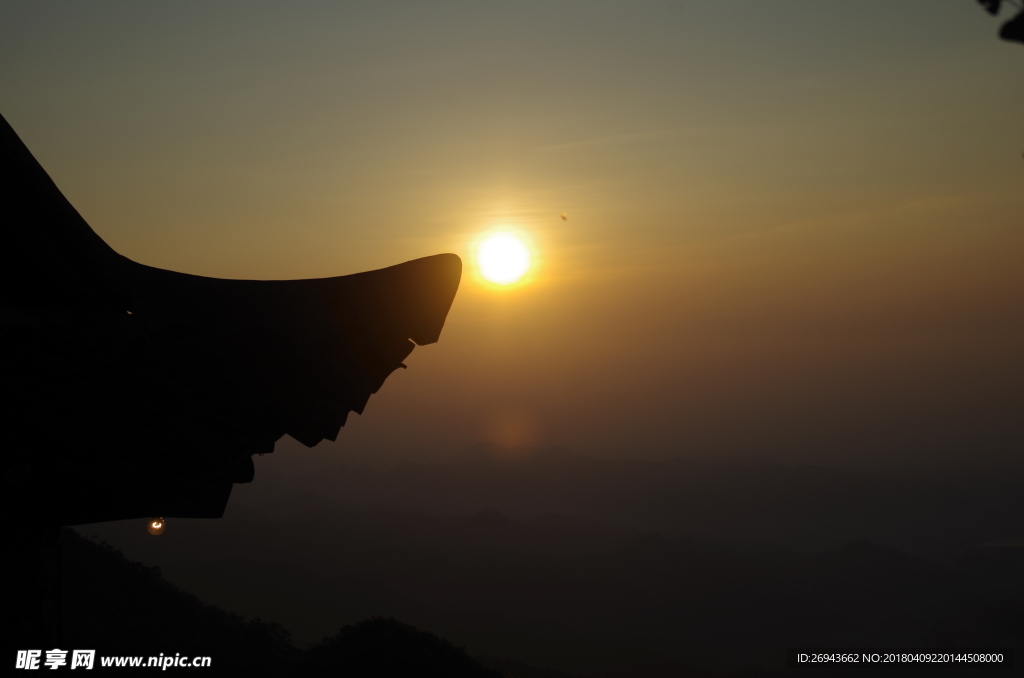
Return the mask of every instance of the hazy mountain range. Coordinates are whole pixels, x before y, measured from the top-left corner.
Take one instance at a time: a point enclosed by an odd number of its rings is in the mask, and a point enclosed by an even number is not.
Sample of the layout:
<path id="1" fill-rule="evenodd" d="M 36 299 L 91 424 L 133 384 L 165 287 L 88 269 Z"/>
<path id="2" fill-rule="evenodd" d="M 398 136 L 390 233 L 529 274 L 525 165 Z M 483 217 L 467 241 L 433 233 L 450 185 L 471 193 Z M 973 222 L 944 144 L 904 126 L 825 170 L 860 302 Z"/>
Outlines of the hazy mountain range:
<path id="1" fill-rule="evenodd" d="M 786 646 L 1020 646 L 1024 632 L 1024 484 L 1019 468 L 995 468 L 892 474 L 823 468 L 594 459 L 556 452 L 477 449 L 447 464 L 403 464 L 384 471 L 333 464 L 302 474 L 266 474 L 234 497 L 224 520 L 171 522 L 166 534 L 154 540 L 133 522 L 85 526 L 79 531 L 102 536 L 144 562 L 160 564 L 170 581 L 228 610 L 281 623 L 304 643 L 373 615 L 393 616 L 446 637 L 471 652 L 589 676 L 669 676 L 685 671 L 736 671 L 781 668 Z"/>

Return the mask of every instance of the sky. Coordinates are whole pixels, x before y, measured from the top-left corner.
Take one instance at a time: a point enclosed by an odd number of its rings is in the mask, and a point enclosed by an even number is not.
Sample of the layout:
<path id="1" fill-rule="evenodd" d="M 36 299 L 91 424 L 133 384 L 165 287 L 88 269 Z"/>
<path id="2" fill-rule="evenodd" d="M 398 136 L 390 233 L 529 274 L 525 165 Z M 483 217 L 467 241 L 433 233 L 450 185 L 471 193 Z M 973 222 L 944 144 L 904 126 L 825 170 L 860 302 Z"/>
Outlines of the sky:
<path id="1" fill-rule="evenodd" d="M 301 454 L 283 441 L 281 464 L 335 457 L 363 462 L 446 458 L 482 441 L 509 447 L 563 447 L 580 454 L 903 466 L 1019 461 L 1024 435 L 1024 219 L 1024 47 L 996 39 L 999 23 L 971 0 L 579 2 L 18 2 L 0 1 L 0 110 L 85 219 L 116 251 L 147 265 L 214 277 L 284 279 L 345 275 L 446 251 L 462 255 L 468 267 L 439 344 L 418 348 L 334 442 Z M 473 243 L 495 228 L 521 232 L 536 253 L 529 282 L 501 289 L 481 283 L 473 264 Z"/>

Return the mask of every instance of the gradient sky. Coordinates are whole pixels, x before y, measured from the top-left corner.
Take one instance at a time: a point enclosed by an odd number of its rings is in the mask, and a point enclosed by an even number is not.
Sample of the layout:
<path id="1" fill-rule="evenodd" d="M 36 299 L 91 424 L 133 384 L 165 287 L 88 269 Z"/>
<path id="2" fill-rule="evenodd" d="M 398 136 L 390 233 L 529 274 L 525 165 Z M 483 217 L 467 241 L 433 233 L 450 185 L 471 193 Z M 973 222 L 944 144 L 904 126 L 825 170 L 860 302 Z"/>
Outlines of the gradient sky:
<path id="1" fill-rule="evenodd" d="M 544 2 L 0 2 L 0 110 L 91 226 L 119 252 L 148 265 L 216 277 L 275 279 L 343 275 L 450 250 L 471 261 L 471 242 L 482 233 L 503 225 L 526 232 L 541 256 L 530 284 L 496 292 L 467 273 L 439 344 L 418 349 L 338 439 L 316 450 L 353 459 L 440 458 L 483 440 L 512 445 L 562 446 L 586 454 L 774 459 L 779 461 L 921 464 L 1020 458 L 1024 435 L 1024 47 L 997 40 L 998 23 L 971 0 Z"/>

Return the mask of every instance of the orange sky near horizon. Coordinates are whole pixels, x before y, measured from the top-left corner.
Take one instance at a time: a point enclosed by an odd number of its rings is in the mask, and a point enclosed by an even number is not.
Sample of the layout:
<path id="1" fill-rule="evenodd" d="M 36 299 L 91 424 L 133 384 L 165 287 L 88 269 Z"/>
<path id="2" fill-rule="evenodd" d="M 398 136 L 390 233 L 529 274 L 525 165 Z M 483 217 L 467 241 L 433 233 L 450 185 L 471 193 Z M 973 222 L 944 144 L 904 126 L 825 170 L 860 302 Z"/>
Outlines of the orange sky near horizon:
<path id="1" fill-rule="evenodd" d="M 438 345 L 419 348 L 338 438 L 316 451 L 362 461 L 445 458 L 479 441 L 568 448 L 581 453 L 847 463 L 932 464 L 1021 459 L 1024 402 L 1024 158 L 1024 48 L 997 40 L 998 22 L 971 2 L 692 1 L 638 3 L 331 3 L 144 6 L 120 2 L 65 5 L 59 13 L 28 3 L 0 6 L 0 110 L 91 226 L 121 253 L 147 265 L 218 277 L 277 279 L 343 275 L 451 250 L 471 264 L 475 240 L 488 231 L 511 228 L 527 235 L 537 256 L 528 282 L 499 291 L 467 273 Z"/>

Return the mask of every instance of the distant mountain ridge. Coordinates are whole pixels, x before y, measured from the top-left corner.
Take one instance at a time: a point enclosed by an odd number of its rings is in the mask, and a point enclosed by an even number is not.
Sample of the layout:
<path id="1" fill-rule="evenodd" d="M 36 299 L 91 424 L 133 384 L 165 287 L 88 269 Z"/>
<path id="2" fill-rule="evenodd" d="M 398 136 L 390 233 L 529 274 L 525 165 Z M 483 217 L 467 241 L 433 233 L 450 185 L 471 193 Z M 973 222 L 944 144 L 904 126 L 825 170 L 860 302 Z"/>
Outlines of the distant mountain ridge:
<path id="1" fill-rule="evenodd" d="M 807 554 L 768 544 L 730 546 L 684 536 L 667 536 L 556 516 L 516 520 L 494 509 L 448 517 L 306 505 L 307 510 L 274 520 L 253 512 L 220 521 L 188 523 L 156 540 L 139 533 L 135 543 L 150 550 L 145 560 L 164 563 L 171 579 L 230 609 L 280 620 L 306 639 L 323 635 L 330 626 L 375 615 L 394 616 L 452 639 L 476 655 L 512 657 L 526 663 L 599 678 L 677 676 L 697 672 L 781 669 L 782 649 L 793 646 L 1021 647 L 1024 643 L 1024 580 L 1019 575 L 1024 549 L 1011 545 L 979 547 L 955 564 L 944 564 L 867 541 L 851 541 L 830 550 Z"/>
<path id="2" fill-rule="evenodd" d="M 384 470 L 347 465 L 340 459 L 296 473 L 305 464 L 302 457 L 290 459 L 289 473 L 266 473 L 263 487 L 242 490 L 234 500 L 264 511 L 297 493 L 311 496 L 318 505 L 383 509 L 439 515 L 465 515 L 490 507 L 517 518 L 557 515 L 732 543 L 771 542 L 799 550 L 820 551 L 856 539 L 865 539 L 935 558 L 954 558 L 960 551 L 993 541 L 1024 538 L 1024 467 L 989 467 L 885 473 L 811 466 L 709 463 L 678 459 L 644 460 L 592 458 L 557 449 L 523 449 L 511 452 L 495 446 L 477 445 L 445 463 L 405 462 Z"/>
<path id="3" fill-rule="evenodd" d="M 471 458 L 440 463 L 404 463 L 388 469 L 362 468 L 320 456 L 284 458 L 262 484 L 241 488 L 222 521 L 173 521 L 164 535 L 154 539 L 139 525 L 113 524 L 91 527 L 144 563 L 161 563 L 170 580 L 228 610 L 281 622 L 308 643 L 372 616 L 393 617 L 432 631 L 481 656 L 499 657 L 593 678 L 660 678 L 730 671 L 780 670 L 784 648 L 795 646 L 1021 647 L 1024 636 L 1024 511 L 1024 474 L 1012 467 L 894 474 L 804 466 L 609 459 L 539 453 L 502 457 L 500 450 L 482 449 Z"/>

